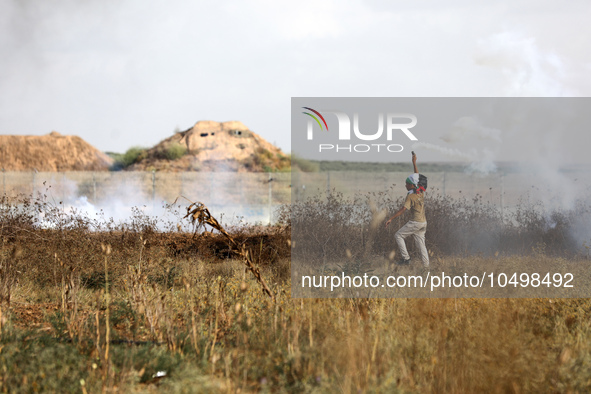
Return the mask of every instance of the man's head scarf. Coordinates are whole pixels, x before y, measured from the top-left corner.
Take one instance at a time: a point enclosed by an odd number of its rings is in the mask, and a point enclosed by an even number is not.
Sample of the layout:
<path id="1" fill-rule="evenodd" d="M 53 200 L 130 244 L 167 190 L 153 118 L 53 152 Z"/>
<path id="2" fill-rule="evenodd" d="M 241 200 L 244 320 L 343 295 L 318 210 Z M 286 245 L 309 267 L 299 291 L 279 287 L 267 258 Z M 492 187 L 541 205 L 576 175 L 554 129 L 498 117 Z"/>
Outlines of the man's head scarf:
<path id="1" fill-rule="evenodd" d="M 418 186 L 419 179 L 419 175 L 415 173 L 416 174 L 412 174 L 407 177 L 406 182 L 407 183 L 414 185 L 415 187 Z"/>

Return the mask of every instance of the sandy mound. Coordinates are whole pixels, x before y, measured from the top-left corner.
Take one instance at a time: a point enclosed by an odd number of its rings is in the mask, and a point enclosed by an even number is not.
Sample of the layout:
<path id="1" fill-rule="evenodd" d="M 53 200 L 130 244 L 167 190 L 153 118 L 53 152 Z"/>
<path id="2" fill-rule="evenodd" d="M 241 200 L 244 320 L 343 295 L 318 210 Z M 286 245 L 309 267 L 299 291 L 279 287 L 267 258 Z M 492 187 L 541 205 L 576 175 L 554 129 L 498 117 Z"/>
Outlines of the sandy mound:
<path id="1" fill-rule="evenodd" d="M 290 164 L 289 158 L 282 153 L 282 151 L 246 127 L 243 123 L 236 121 L 225 122 L 199 121 L 192 128 L 169 137 L 147 151 L 145 156 L 138 162 L 127 169 L 132 170 L 147 170 L 151 169 L 169 171 L 256 171 L 275 170 L 288 168 Z M 181 157 L 171 157 L 170 150 L 181 146 L 187 152 Z"/>
<path id="2" fill-rule="evenodd" d="M 54 131 L 48 135 L 40 136 L 30 136 L 0 135 L 0 169 L 3 168 L 7 171 L 31 171 L 35 169 L 39 171 L 104 171 L 109 169 L 113 160 L 77 136 L 64 136 Z"/>

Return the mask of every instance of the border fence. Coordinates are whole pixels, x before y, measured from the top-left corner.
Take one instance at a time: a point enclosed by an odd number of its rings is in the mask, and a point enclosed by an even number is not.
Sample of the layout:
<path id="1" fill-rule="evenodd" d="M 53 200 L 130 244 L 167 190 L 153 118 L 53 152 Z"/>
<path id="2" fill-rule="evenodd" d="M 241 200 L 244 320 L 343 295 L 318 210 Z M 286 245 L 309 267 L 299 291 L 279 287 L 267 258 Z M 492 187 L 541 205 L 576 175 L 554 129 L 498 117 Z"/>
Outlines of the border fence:
<path id="1" fill-rule="evenodd" d="M 97 209 L 104 209 L 106 215 L 110 215 L 114 207 L 144 207 L 147 213 L 157 214 L 165 204 L 170 204 L 180 197 L 187 198 L 180 202 L 188 205 L 186 201 L 203 202 L 218 218 L 221 213 L 228 218 L 243 218 L 250 222 L 271 223 L 276 208 L 291 201 L 290 181 L 291 173 L 242 173 L 220 172 L 181 172 L 177 173 L 151 172 L 2 172 L 1 185 L 3 194 L 9 196 L 23 195 L 44 196 L 51 201 L 67 203 L 79 208 L 93 207 Z M 117 219 L 124 219 L 119 213 Z"/>
<path id="2" fill-rule="evenodd" d="M 564 173 L 535 173 L 529 172 L 484 174 L 456 172 L 436 172 L 426 173 L 428 180 L 428 193 L 457 198 L 474 199 L 497 206 L 502 210 L 512 208 L 521 203 L 532 204 L 542 201 L 546 208 L 569 208 L 578 199 L 588 198 L 591 194 L 591 172 L 580 171 Z M 407 194 L 404 185 L 408 172 L 346 172 L 306 173 L 292 173 L 292 198 L 297 201 L 330 190 L 341 192 L 346 196 L 361 192 L 388 192 L 393 197 L 401 197 Z"/>
<path id="3" fill-rule="evenodd" d="M 165 204 L 171 203 L 181 195 L 191 201 L 202 202 L 218 215 L 222 214 L 229 218 L 241 217 L 250 222 L 271 223 L 275 221 L 274 212 L 281 205 L 334 191 L 350 196 L 356 193 L 377 192 L 387 192 L 393 197 L 405 196 L 404 181 L 409 173 L 397 172 L 357 172 L 353 171 L 273 173 L 201 172 L 15 172 L 2 171 L 0 180 L 3 194 L 8 196 L 23 195 L 44 195 L 49 199 L 71 204 L 84 202 L 98 208 L 111 206 L 115 203 L 122 206 L 144 206 L 155 213 Z M 582 171 L 566 173 L 496 173 L 488 175 L 470 174 L 458 172 L 439 172 L 427 173 L 429 185 L 428 192 L 456 198 L 464 197 L 470 199 L 477 197 L 483 202 L 493 204 L 503 209 L 509 209 L 520 203 L 531 203 L 542 201 L 549 207 L 564 208 L 576 200 L 591 195 L 591 173 Z"/>

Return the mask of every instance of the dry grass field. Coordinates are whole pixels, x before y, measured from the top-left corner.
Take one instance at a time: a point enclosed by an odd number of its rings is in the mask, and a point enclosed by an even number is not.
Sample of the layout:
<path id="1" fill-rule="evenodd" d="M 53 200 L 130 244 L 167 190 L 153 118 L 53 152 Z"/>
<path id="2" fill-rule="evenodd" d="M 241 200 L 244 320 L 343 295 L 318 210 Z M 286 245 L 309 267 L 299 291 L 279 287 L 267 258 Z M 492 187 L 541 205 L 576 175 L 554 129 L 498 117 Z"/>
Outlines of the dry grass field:
<path id="1" fill-rule="evenodd" d="M 243 245 L 275 297 L 267 296 L 242 259 L 232 252 L 232 245 L 220 232 L 191 234 L 158 231 L 149 217 L 136 217 L 130 226 L 122 227 L 61 215 L 60 207 L 33 198 L 16 201 L 2 200 L 0 232 L 0 389 L 6 392 L 341 392 L 588 392 L 591 387 L 591 301 L 584 299 L 291 299 L 290 288 L 290 224 L 269 227 L 246 227 L 227 229 L 238 245 Z M 440 264 L 447 264 L 455 251 L 442 249 L 435 251 Z M 39 213 L 54 223 L 51 230 L 38 228 Z M 521 252 L 520 259 L 536 259 L 538 257 Z M 434 240 L 440 230 L 433 222 Z M 445 215 L 443 207 L 434 213 Z"/>

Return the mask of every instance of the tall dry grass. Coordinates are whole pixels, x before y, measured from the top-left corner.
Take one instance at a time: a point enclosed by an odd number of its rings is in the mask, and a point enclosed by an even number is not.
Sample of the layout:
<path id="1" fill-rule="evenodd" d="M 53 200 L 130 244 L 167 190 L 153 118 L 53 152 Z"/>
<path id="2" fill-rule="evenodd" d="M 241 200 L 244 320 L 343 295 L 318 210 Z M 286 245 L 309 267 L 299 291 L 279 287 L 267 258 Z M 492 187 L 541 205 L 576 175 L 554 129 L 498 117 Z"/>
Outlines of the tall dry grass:
<path id="1" fill-rule="evenodd" d="M 18 281 L 1 270 L 1 282 L 11 298 L 1 306 L 4 319 L 0 335 L 0 387 L 7 391 L 125 391 L 204 392 L 312 391 L 317 392 L 587 392 L 591 385 L 591 333 L 589 300 L 510 299 L 477 300 L 469 299 L 291 299 L 290 292 L 289 231 L 282 227 L 263 229 L 240 229 L 233 234 L 238 241 L 252 248 L 253 258 L 276 300 L 262 293 L 258 282 L 244 270 L 244 263 L 228 254 L 229 243 L 217 234 L 201 234 L 192 241 L 192 234 L 159 233 L 147 223 L 136 223 L 135 227 L 97 231 L 82 220 L 70 222 L 60 215 L 61 225 L 46 231 L 35 225 L 39 212 L 23 210 L 23 206 L 4 204 L 2 212 L 2 262 L 9 261 Z M 441 254 L 442 265 L 452 258 Z"/>

